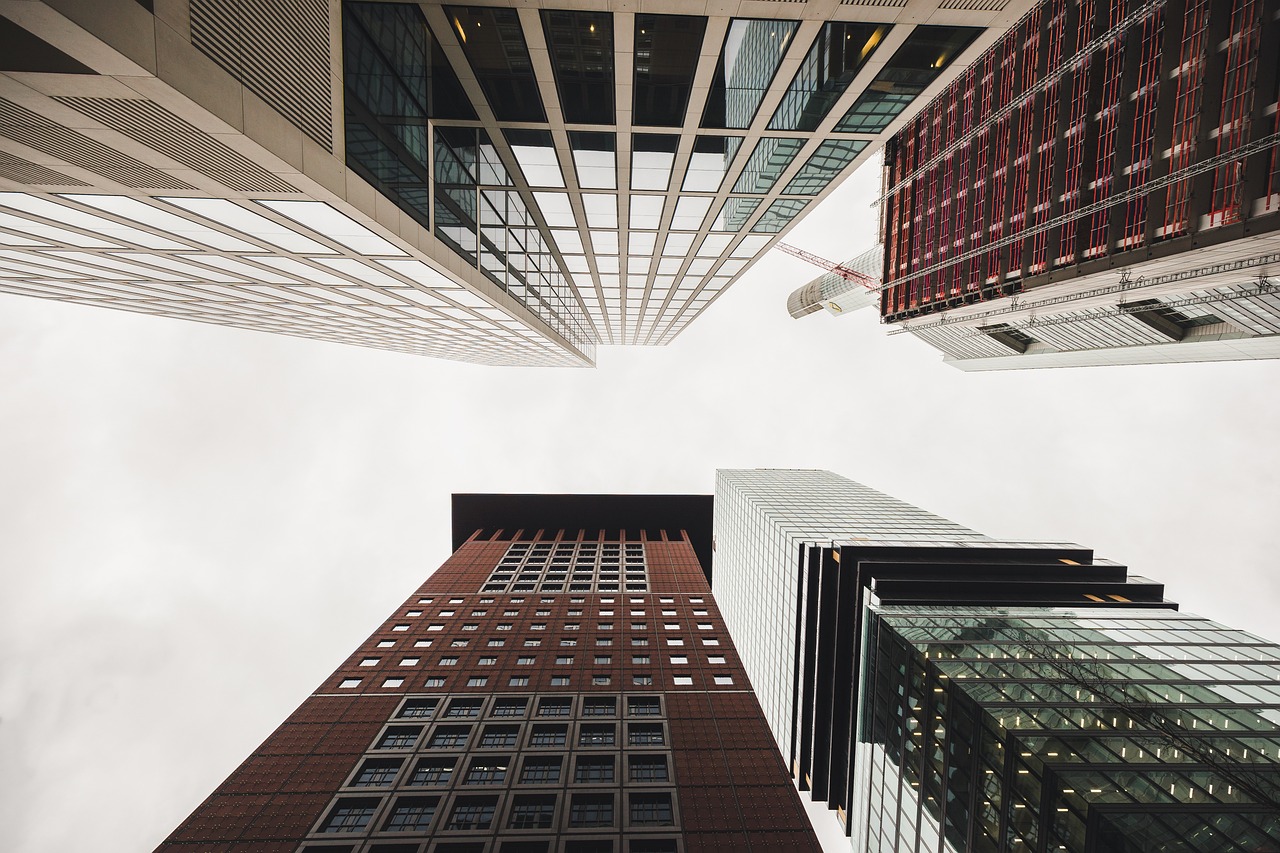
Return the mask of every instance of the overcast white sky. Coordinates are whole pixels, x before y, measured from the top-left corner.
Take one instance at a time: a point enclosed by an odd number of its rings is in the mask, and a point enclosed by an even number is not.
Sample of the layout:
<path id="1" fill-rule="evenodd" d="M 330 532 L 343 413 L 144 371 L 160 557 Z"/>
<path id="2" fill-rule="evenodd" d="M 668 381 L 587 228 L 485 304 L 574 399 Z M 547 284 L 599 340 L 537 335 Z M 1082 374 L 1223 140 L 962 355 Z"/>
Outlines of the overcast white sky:
<path id="1" fill-rule="evenodd" d="M 1280 541 L 1275 484 L 1280 480 L 1280 362 L 1230 363 L 965 374 L 943 365 L 939 353 L 908 336 L 887 337 L 869 309 L 851 317 L 788 318 L 784 298 L 815 270 L 774 251 L 668 348 L 602 349 L 597 370 L 502 370 L 0 295 L 0 847 L 11 853 L 80 850 L 89 831 L 95 853 L 134 853 L 154 847 L 448 554 L 451 492 L 711 492 L 715 467 L 814 467 L 831 469 L 994 536 L 1075 540 L 1168 585 L 1168 596 L 1190 610 L 1275 639 L 1280 583 L 1273 568 Z M 787 238 L 838 260 L 871 245 L 875 168 L 860 172 Z"/>

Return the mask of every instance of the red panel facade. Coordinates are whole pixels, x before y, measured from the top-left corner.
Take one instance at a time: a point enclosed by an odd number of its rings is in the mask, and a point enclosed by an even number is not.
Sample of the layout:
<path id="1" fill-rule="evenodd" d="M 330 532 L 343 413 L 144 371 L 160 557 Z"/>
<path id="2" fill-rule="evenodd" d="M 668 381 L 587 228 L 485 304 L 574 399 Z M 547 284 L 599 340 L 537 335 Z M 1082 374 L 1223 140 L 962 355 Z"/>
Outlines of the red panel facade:
<path id="1" fill-rule="evenodd" d="M 816 851 L 820 849 L 739 661 L 692 546 L 682 533 L 650 531 L 625 540 L 617 531 L 543 531 L 496 532 L 467 542 L 399 608 L 160 846 L 159 851 L 278 851 L 282 853 L 699 853 L 703 851 Z"/>

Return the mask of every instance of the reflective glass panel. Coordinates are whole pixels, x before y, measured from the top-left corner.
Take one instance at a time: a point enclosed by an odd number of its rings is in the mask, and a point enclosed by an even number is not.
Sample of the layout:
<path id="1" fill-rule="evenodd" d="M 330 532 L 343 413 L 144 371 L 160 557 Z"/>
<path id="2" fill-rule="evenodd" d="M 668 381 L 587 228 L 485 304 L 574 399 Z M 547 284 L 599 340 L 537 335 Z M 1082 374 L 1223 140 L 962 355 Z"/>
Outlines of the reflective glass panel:
<path id="1" fill-rule="evenodd" d="M 700 192 L 717 192 L 725 175 L 729 170 L 742 141 L 742 137 L 730 136 L 698 136 L 695 140 L 691 156 L 682 187 L 683 191 Z"/>
<path id="2" fill-rule="evenodd" d="M 611 133 L 579 132 L 570 131 L 568 135 L 578 179 L 579 186 L 583 188 L 615 189 L 617 185 L 615 143 L 615 135 Z"/>
<path id="3" fill-rule="evenodd" d="M 679 138 L 673 134 L 633 134 L 632 141 L 631 190 L 666 190 L 670 182 L 671 171 Z"/>
<path id="4" fill-rule="evenodd" d="M 773 202 L 752 228 L 752 232 L 771 233 L 776 233 L 782 230 L 794 217 L 798 215 L 809 202 L 805 200 L 791 199 L 780 199 Z"/>
<path id="5" fill-rule="evenodd" d="M 821 144 L 817 150 L 787 185 L 782 193 L 792 195 L 816 195 L 822 192 L 832 180 L 846 168 L 869 143 L 863 140 L 849 140 L 829 140 Z"/>
<path id="6" fill-rule="evenodd" d="M 543 10 L 541 16 L 565 122 L 615 125 L 613 21 L 609 13 L 559 10 Z"/>
<path id="7" fill-rule="evenodd" d="M 713 220 L 710 227 L 714 231 L 737 231 L 742 227 L 755 211 L 761 200 L 757 198 L 728 198 Z"/>
<path id="8" fill-rule="evenodd" d="M 504 133 L 528 185 L 536 187 L 564 187 L 565 183 L 551 133 L 545 130 L 528 130 L 506 129 Z"/>
<path id="9" fill-rule="evenodd" d="M 877 133 L 889 125 L 929 84 L 933 82 L 968 45 L 982 32 L 982 28 L 962 27 L 917 26 L 837 125 L 836 130 L 854 132 Z"/>
<path id="10" fill-rule="evenodd" d="M 545 114 L 517 11 L 509 8 L 448 6 L 445 11 L 481 87 L 496 118 L 501 121 L 545 121 Z"/>
<path id="11" fill-rule="evenodd" d="M 703 127 L 720 128 L 747 128 L 751 122 L 798 25 L 796 21 L 734 19 L 731 24 L 718 62 L 701 123 Z"/>
<path id="12" fill-rule="evenodd" d="M 638 126 L 678 127 L 683 124 L 707 20 L 703 17 L 668 15 L 636 14 L 635 18 L 634 91 L 632 123 Z"/>
<path id="13" fill-rule="evenodd" d="M 833 105 L 846 90 L 856 74 L 878 47 L 891 28 L 888 24 L 848 23 L 831 22 L 824 25 L 804 59 L 769 124 L 769 129 L 814 131 Z"/>
<path id="14" fill-rule="evenodd" d="M 804 145 L 805 140 L 790 138 L 766 137 L 759 142 L 746 163 L 734 187 L 734 192 L 757 193 L 767 193 Z"/>

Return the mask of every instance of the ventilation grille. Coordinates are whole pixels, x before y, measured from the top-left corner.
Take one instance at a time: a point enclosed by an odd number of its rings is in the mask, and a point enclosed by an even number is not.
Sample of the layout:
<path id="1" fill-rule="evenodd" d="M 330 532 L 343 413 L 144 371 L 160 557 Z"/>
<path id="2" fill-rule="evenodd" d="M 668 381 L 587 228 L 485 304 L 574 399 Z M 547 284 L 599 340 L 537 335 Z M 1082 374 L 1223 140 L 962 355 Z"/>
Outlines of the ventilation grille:
<path id="1" fill-rule="evenodd" d="M 943 0 L 938 8 L 945 10 L 982 11 L 1001 12 L 1007 7 L 1009 0 Z"/>
<path id="2" fill-rule="evenodd" d="M 332 100 L 330 81 L 330 29 L 328 0 L 276 0 L 266 3 L 243 0 L 190 0 L 190 19 L 192 43 L 326 150 L 333 151 Z"/>
<path id="3" fill-rule="evenodd" d="M 0 150 L 0 178 L 23 184 L 59 186 L 78 186 L 82 187 L 90 185 L 61 173 Z"/>
<path id="4" fill-rule="evenodd" d="M 841 0 L 842 5 L 869 7 L 883 7 L 899 8 L 907 6 L 907 0 Z"/>
<path id="5" fill-rule="evenodd" d="M 195 188 L 152 167 L 81 134 L 62 126 L 5 99 L 0 99 L 0 135 L 6 136 L 22 144 L 108 178 L 125 186 L 141 189 L 191 190 Z"/>
<path id="6" fill-rule="evenodd" d="M 296 189 L 219 141 L 160 106 L 148 100 L 128 99 L 65 97 L 55 99 L 72 107 L 107 126 L 233 189 L 246 192 L 296 193 Z"/>

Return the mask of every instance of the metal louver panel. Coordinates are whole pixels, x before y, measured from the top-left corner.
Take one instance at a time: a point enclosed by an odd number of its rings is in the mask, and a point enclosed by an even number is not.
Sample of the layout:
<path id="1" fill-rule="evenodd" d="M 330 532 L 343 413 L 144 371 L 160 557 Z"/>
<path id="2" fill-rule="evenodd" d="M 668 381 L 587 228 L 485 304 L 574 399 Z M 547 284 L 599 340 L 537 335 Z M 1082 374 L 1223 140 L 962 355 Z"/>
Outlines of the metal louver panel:
<path id="1" fill-rule="evenodd" d="M 999 12 L 1005 10 L 1009 0 L 944 0 L 938 7 L 944 10 L 983 11 Z"/>
<path id="2" fill-rule="evenodd" d="M 0 98 L 0 134 L 29 147 L 58 158 L 66 162 L 104 176 L 125 186 L 141 189 L 193 190 L 192 186 L 86 136 L 56 123 L 10 101 Z"/>
<path id="3" fill-rule="evenodd" d="M 330 75 L 330 37 L 329 4 L 326 0 L 277 0 L 268 4 L 251 0 L 192 0 L 190 4 L 191 43 L 329 152 L 333 150 L 333 109 Z"/>
<path id="4" fill-rule="evenodd" d="M 70 106 L 109 127 L 233 189 L 245 192 L 297 193 L 295 188 L 209 135 L 155 103 L 141 99 L 61 97 L 55 99 Z"/>
<path id="5" fill-rule="evenodd" d="M 12 154 L 0 150 L 0 178 L 23 184 L 50 186 L 90 186 L 84 182 Z"/>

